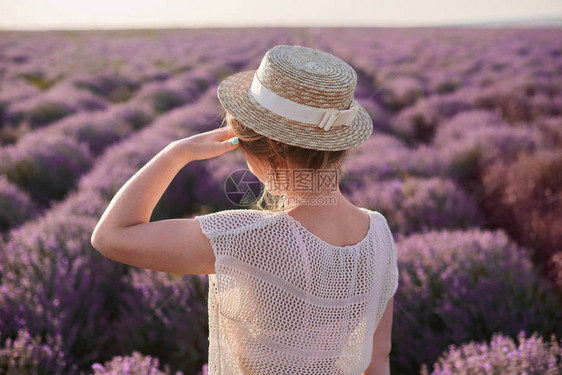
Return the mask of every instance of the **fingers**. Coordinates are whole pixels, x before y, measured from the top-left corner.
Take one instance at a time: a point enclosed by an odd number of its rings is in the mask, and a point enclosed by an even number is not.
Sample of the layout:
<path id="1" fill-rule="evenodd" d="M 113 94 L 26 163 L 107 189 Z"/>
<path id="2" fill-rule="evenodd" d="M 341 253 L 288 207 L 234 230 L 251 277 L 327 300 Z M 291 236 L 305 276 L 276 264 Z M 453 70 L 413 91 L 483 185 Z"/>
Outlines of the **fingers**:
<path id="1" fill-rule="evenodd" d="M 214 140 L 221 141 L 223 141 L 231 138 L 235 136 L 231 127 L 229 126 L 225 126 L 227 127 L 222 127 L 216 128 L 207 132 L 208 134 L 212 135 Z"/>
<path id="2" fill-rule="evenodd" d="M 233 149 L 237 147 L 239 143 L 238 138 L 236 137 L 232 137 L 234 138 L 230 138 L 222 142 L 222 143 L 226 143 L 226 144 L 228 147 Z"/>
<path id="3" fill-rule="evenodd" d="M 219 136 L 219 140 L 222 141 L 227 140 L 235 136 L 234 132 L 233 131 L 230 127 L 226 128 L 223 128 L 223 131 L 218 134 Z"/>
<path id="4" fill-rule="evenodd" d="M 235 138 L 233 131 L 230 127 L 219 127 L 191 137 L 187 140 L 192 143 L 195 154 L 194 160 L 200 160 L 215 157 L 223 153 L 237 148 L 239 142 L 234 143 L 230 142 Z"/>
<path id="5" fill-rule="evenodd" d="M 236 149 L 238 146 L 239 142 L 237 142 L 233 144 L 232 141 L 233 137 L 228 139 L 224 140 L 219 143 L 216 144 L 217 148 L 217 155 Z"/>

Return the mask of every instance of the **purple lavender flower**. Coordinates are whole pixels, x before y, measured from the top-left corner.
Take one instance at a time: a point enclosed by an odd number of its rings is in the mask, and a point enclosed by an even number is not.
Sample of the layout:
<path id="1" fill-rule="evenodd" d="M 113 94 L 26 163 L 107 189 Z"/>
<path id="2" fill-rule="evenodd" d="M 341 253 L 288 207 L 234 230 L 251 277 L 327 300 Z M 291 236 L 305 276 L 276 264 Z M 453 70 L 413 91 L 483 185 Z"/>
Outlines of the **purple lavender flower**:
<path id="1" fill-rule="evenodd" d="M 5 177 L 0 175 L 0 231 L 4 231 L 10 228 L 14 227 L 31 218 L 37 213 L 38 209 L 34 202 L 29 197 L 26 193 L 22 191 L 15 185 L 9 182 Z"/>
<path id="2" fill-rule="evenodd" d="M 543 341 L 543 337 L 535 331 L 530 337 L 522 330 L 517 335 L 516 340 L 500 332 L 493 334 L 489 342 L 471 342 L 460 345 L 450 345 L 447 351 L 441 354 L 433 366 L 432 375 L 489 373 L 508 374 L 542 374 L 557 375 L 562 374 L 562 338 L 559 343 L 553 333 L 548 342 Z M 424 363 L 424 367 L 420 374 L 429 375 L 428 365 Z"/>
<path id="3" fill-rule="evenodd" d="M 92 161 L 92 157 L 87 146 L 61 134 L 39 134 L 31 133 L 23 139 L 17 145 L 5 150 L 5 157 L 0 168 L 9 180 L 28 192 L 34 200 L 43 205 L 48 204 L 52 199 L 59 200 L 73 187 L 75 182 L 80 175 L 90 168 Z"/>
<path id="4" fill-rule="evenodd" d="M 356 190 L 348 193 L 348 197 L 354 204 L 379 211 L 385 215 L 392 230 L 405 234 L 416 232 L 423 232 L 436 229 L 477 227 L 485 225 L 485 220 L 481 213 L 477 204 L 471 197 L 451 180 L 438 177 L 426 178 L 408 177 L 404 181 L 397 179 L 386 180 L 378 183 L 365 186 L 360 190 Z"/>
<path id="5" fill-rule="evenodd" d="M 25 328 L 34 336 L 38 334 L 61 335 L 63 339 L 61 349 L 73 364 L 83 366 L 89 363 L 92 357 L 118 354 L 118 344 L 111 329 L 99 330 L 100 326 L 110 327 L 119 309 L 122 294 L 127 294 L 128 287 L 119 280 L 125 270 L 126 265 L 112 261 L 93 249 L 90 243 L 91 234 L 97 220 L 93 217 L 67 216 L 50 213 L 36 221 L 12 230 L 8 241 L 0 250 L 0 302 L 0 332 L 12 336 L 19 328 Z"/>
<path id="6" fill-rule="evenodd" d="M 23 102 L 19 102 L 7 108 L 6 113 L 6 118 L 12 125 L 16 125 L 24 120 L 32 128 L 36 128 L 55 121 L 64 117 L 72 113 L 76 112 L 76 108 L 62 101 L 60 101 L 39 97 Z"/>
<path id="7" fill-rule="evenodd" d="M 414 149 L 407 148 L 398 138 L 386 135 L 375 135 L 351 152 L 344 164 L 342 171 L 341 189 L 345 192 L 350 193 L 368 189 L 383 180 L 400 178 L 410 176 L 426 177 L 435 176 L 446 176 L 448 164 L 440 158 L 438 153 L 434 148 L 424 145 L 420 145 Z"/>
<path id="8" fill-rule="evenodd" d="M 387 103 L 393 106 L 394 109 L 400 109 L 414 104 L 417 100 L 425 95 L 425 91 L 422 83 L 419 78 L 407 75 L 400 75 L 390 80 L 389 81 L 386 86 L 390 92 L 391 102 Z"/>
<path id="9" fill-rule="evenodd" d="M 0 348 L 0 372 L 4 374 L 49 374 L 70 373 L 77 370 L 77 366 L 70 366 L 67 358 L 62 348 L 62 338 L 60 334 L 55 337 L 50 336 L 43 342 L 39 335 L 32 337 L 28 331 L 22 328 L 17 333 L 17 337 L 13 339 L 7 336 L 4 346 Z"/>
<path id="10" fill-rule="evenodd" d="M 123 106 L 113 106 L 110 110 L 104 111 L 98 111 L 91 113 L 83 112 L 76 115 L 70 116 L 60 121 L 55 125 L 49 128 L 49 132 L 59 132 L 71 137 L 82 143 L 88 144 L 90 150 L 94 156 L 101 154 L 108 146 L 125 138 L 146 125 L 152 120 L 151 114 L 139 109 Z"/>
<path id="11" fill-rule="evenodd" d="M 502 332 L 513 337 L 522 330 L 529 332 L 537 331 L 546 334 L 560 332 L 562 319 L 560 307 L 562 300 L 554 291 L 551 283 L 542 278 L 530 259 L 529 249 L 521 247 L 511 240 L 503 230 L 490 231 L 473 228 L 453 231 L 439 230 L 397 237 L 398 265 L 400 272 L 400 282 L 395 299 L 396 304 L 393 331 L 393 357 L 404 373 L 416 373 L 422 363 L 433 363 L 449 344 L 460 344 L 473 340 L 487 340 L 494 332 Z"/>
<path id="12" fill-rule="evenodd" d="M 114 322 L 112 330 L 123 351 L 129 352 L 140 346 L 150 352 L 158 355 L 159 359 L 175 368 L 180 368 L 190 374 L 197 373 L 207 358 L 208 329 L 206 300 L 208 287 L 207 278 L 196 275 L 179 275 L 159 272 L 143 269 L 133 269 L 123 278 L 132 291 L 123 295 L 120 305 L 121 312 L 118 319 Z M 184 353 L 191 353 L 187 357 Z"/>
<path id="13" fill-rule="evenodd" d="M 408 107 L 400 112 L 395 118 L 393 122 L 393 129 L 411 142 L 430 142 L 434 135 L 434 132 L 442 121 L 464 111 L 471 109 L 472 107 L 471 103 L 453 94 L 437 95 L 418 100 L 413 107 Z"/>
<path id="14" fill-rule="evenodd" d="M 103 365 L 97 362 L 92 365 L 93 375 L 133 374 L 154 375 L 183 375 L 183 372 L 179 371 L 173 374 L 166 364 L 164 372 L 159 369 L 160 365 L 159 359 L 149 355 L 143 355 L 137 351 L 133 351 L 131 355 L 125 356 L 117 356 L 110 360 L 105 362 Z"/>
<path id="15" fill-rule="evenodd" d="M 550 276 L 562 288 L 562 280 L 560 256 L 562 247 L 562 217 L 560 213 L 562 209 L 562 151 L 545 149 L 531 154 L 521 154 L 514 162 L 500 161 L 492 164 L 485 170 L 482 180 L 484 188 L 482 194 L 482 205 L 488 213 L 489 221 L 493 226 L 501 225 L 508 229 L 511 236 L 523 245 L 533 249 L 533 261 L 546 266 L 544 274 Z"/>
<path id="16" fill-rule="evenodd" d="M 121 75 L 102 74 L 95 76 L 86 76 L 75 80 L 74 84 L 77 88 L 90 90 L 91 92 L 112 102 L 120 102 L 128 100 L 140 86 L 138 82 Z"/>
<path id="17" fill-rule="evenodd" d="M 435 140 L 439 154 L 449 165 L 451 176 L 460 181 L 466 181 L 472 179 L 479 179 L 485 168 L 492 163 L 499 160 L 512 160 L 521 152 L 531 153 L 538 149 L 543 139 L 537 129 L 526 127 L 515 128 L 506 124 L 495 114 L 491 113 L 487 115 L 480 111 L 476 111 L 471 113 L 461 114 L 439 128 Z"/>

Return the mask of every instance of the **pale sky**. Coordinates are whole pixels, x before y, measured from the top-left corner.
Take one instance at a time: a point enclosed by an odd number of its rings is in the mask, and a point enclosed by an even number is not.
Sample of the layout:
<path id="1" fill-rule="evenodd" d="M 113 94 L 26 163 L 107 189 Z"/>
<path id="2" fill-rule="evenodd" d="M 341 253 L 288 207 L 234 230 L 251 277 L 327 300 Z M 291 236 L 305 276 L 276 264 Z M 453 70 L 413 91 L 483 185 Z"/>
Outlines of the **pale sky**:
<path id="1" fill-rule="evenodd" d="M 245 0 L 92 0 L 88 1 L 74 0 L 0 0 L 0 29 L 30 29 L 34 30 L 57 29 L 92 29 L 195 27 L 252 27 L 301 26 L 305 27 L 386 26 L 423 26 L 505 20 L 562 17 L 562 0 L 384 0 L 277 0 L 273 1 Z"/>

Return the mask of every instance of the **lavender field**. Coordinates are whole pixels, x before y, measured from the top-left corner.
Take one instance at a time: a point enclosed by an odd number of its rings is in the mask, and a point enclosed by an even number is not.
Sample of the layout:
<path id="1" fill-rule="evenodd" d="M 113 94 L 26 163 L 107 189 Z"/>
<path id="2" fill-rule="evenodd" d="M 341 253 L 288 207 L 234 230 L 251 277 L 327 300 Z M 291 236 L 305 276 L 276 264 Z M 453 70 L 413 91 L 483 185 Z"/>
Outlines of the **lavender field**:
<path id="1" fill-rule="evenodd" d="M 386 215 L 397 245 L 400 282 L 395 297 L 391 363 L 392 374 L 516 374 L 562 374 L 562 49 L 560 29 L 478 29 L 474 28 L 348 29 L 249 29 L 203 30 L 0 32 L 0 374 L 206 374 L 208 341 L 207 300 L 207 275 L 176 275 L 140 269 L 109 260 L 91 247 L 90 238 L 95 224 L 118 189 L 169 142 L 220 126 L 222 118 L 215 91 L 222 79 L 235 72 L 257 68 L 266 50 L 280 44 L 297 44 L 327 51 L 347 61 L 358 73 L 356 97 L 372 115 L 375 131 L 369 140 L 352 151 L 345 165 L 341 188 L 350 201 Z M 222 189 L 228 173 L 246 166 L 241 150 L 212 159 L 190 163 L 178 174 L 155 209 L 151 220 L 182 217 L 233 208 Z"/>

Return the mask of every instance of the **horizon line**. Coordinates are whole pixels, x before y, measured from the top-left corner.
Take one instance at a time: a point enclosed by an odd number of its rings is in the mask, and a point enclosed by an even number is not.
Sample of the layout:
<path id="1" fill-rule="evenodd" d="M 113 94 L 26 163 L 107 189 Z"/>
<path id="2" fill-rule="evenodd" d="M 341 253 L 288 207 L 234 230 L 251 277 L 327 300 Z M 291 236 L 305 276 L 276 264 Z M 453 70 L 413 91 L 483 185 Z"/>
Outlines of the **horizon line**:
<path id="1" fill-rule="evenodd" d="M 21 27 L 10 27 L 6 28 L 0 25 L 0 32 L 36 32 L 51 31 L 55 32 L 60 31 L 136 31 L 150 30 L 195 29 L 223 30 L 234 29 L 273 29 L 286 28 L 290 29 L 307 28 L 398 28 L 403 29 L 418 28 L 463 27 L 520 28 L 547 28 L 549 27 L 558 28 L 562 27 L 562 15 L 558 16 L 554 16 L 500 19 L 490 20 L 477 20 L 447 23 L 442 22 L 428 23 L 382 23 L 345 25 L 299 24 L 288 25 L 276 24 L 253 24 L 249 23 L 244 25 L 205 24 L 195 25 L 176 25 L 172 24 L 152 25 L 97 25 L 93 24 L 82 27 L 78 26 L 61 27 L 47 26 L 37 28 Z"/>

